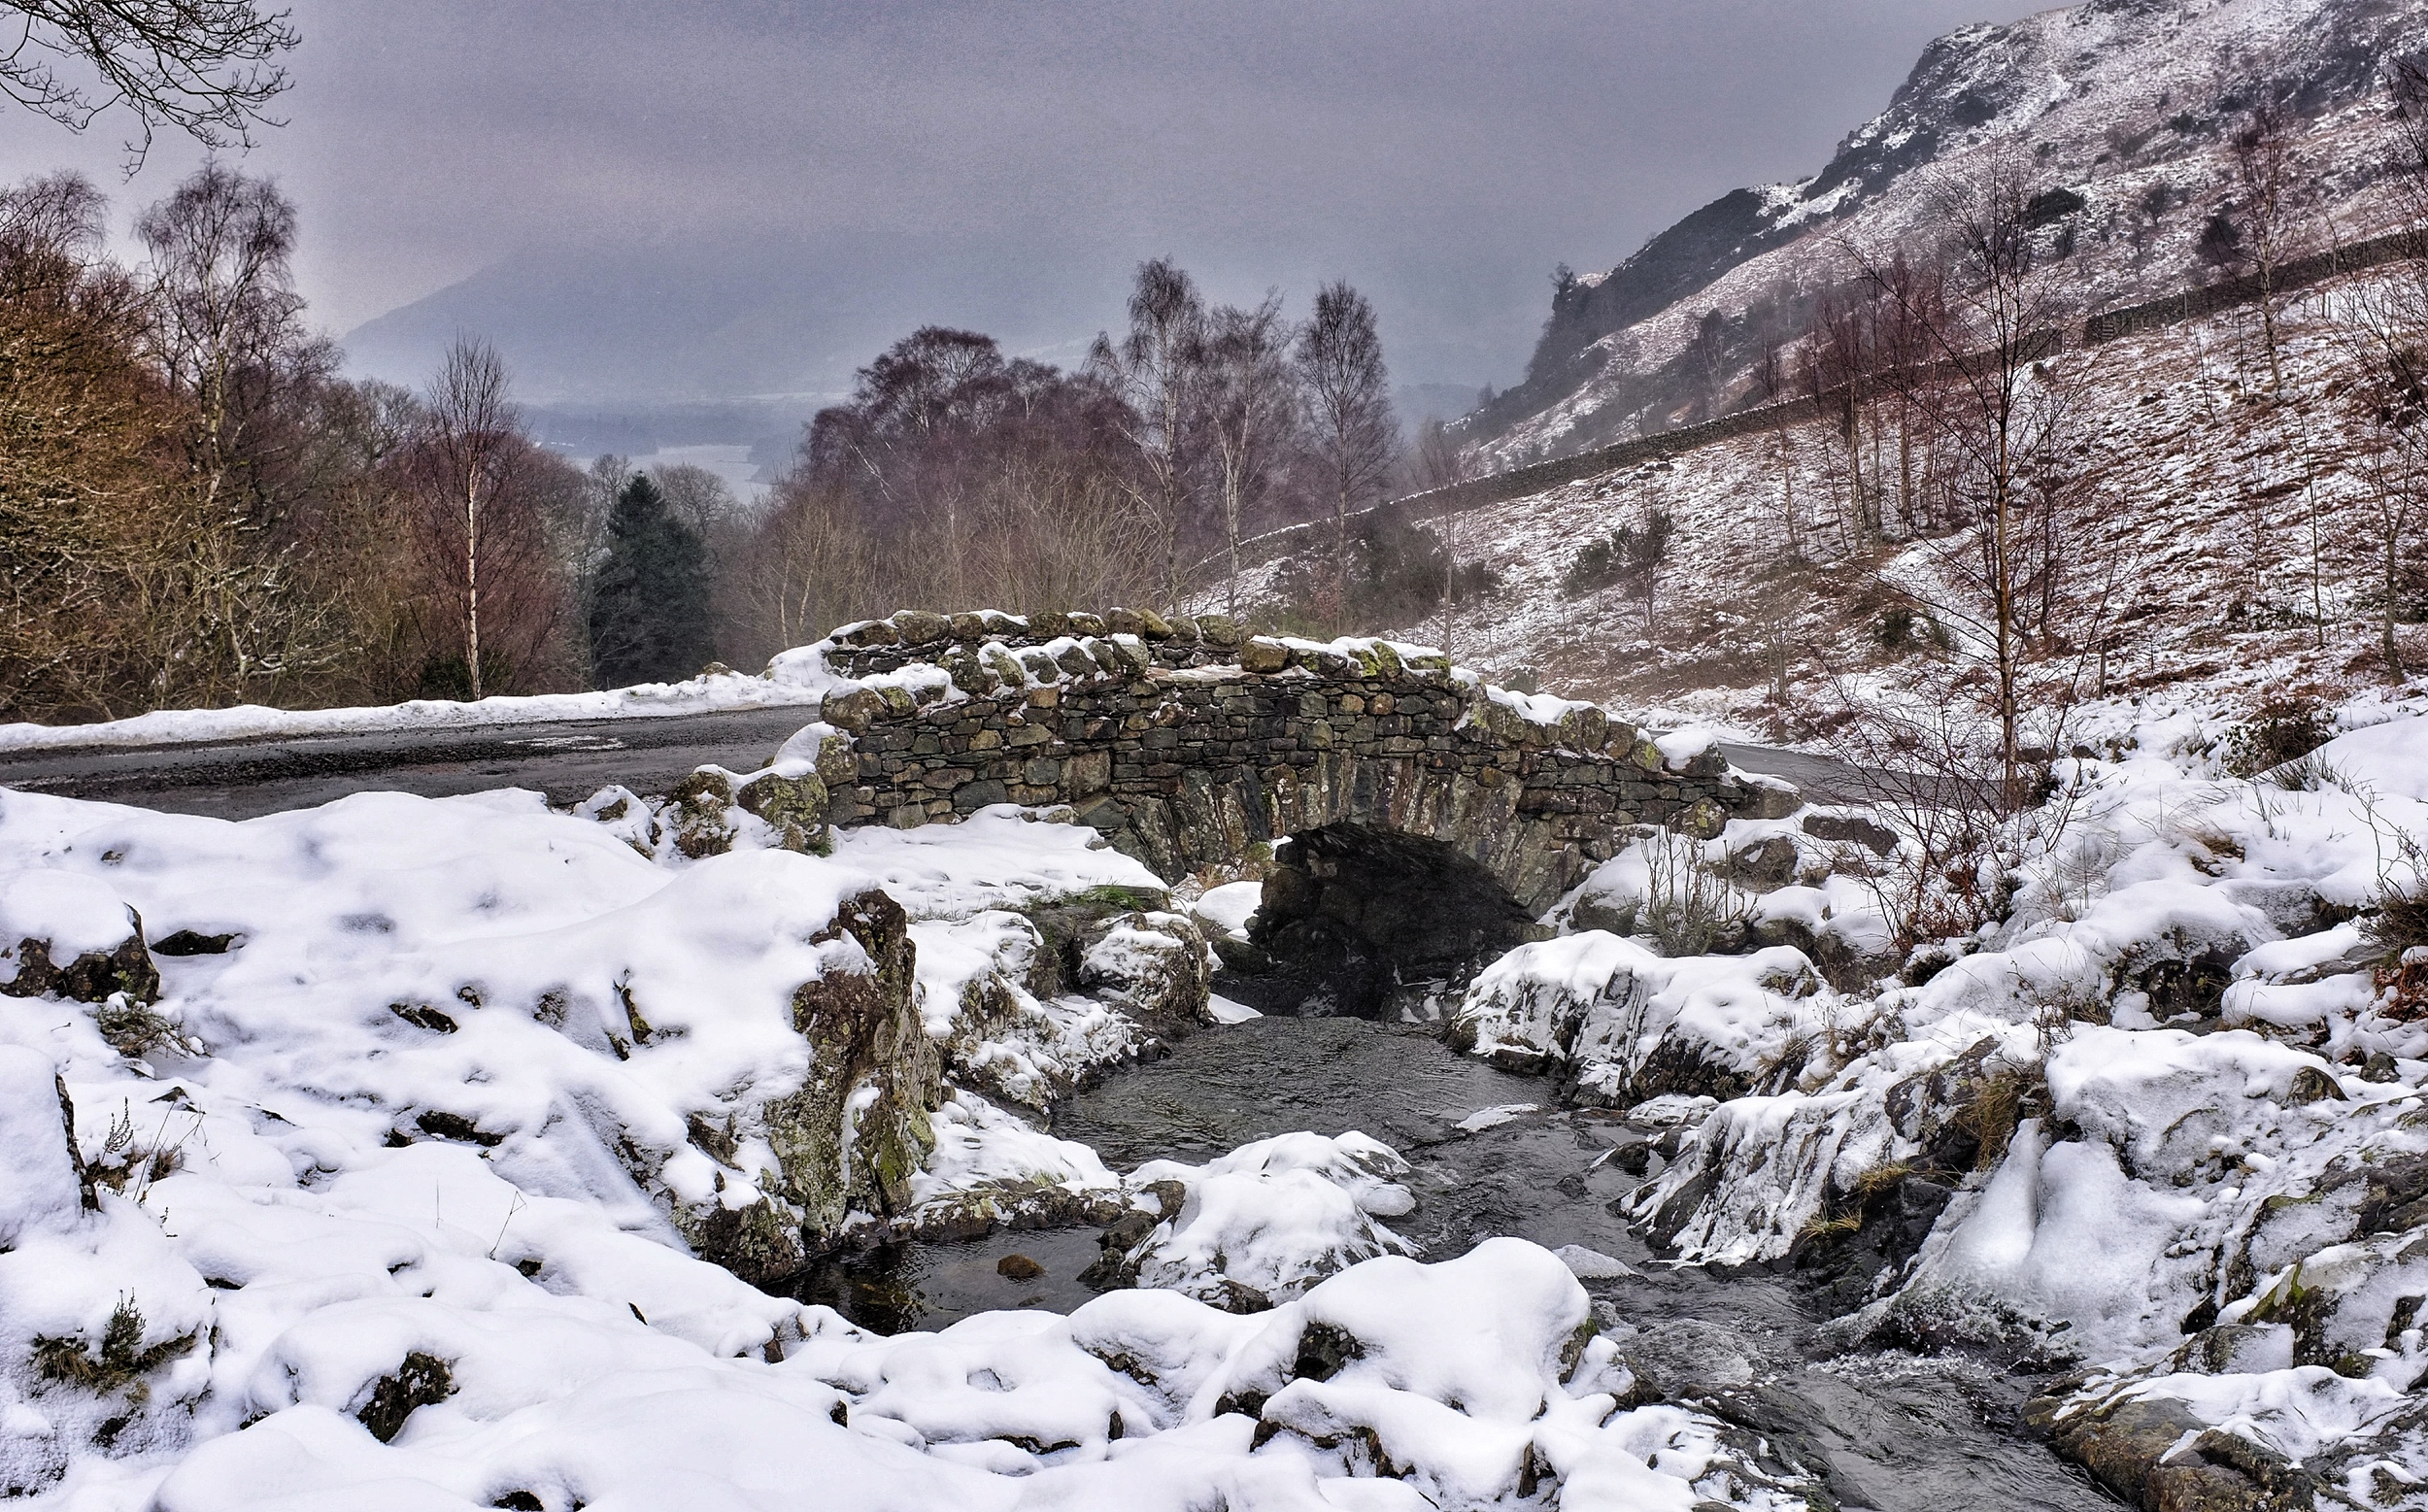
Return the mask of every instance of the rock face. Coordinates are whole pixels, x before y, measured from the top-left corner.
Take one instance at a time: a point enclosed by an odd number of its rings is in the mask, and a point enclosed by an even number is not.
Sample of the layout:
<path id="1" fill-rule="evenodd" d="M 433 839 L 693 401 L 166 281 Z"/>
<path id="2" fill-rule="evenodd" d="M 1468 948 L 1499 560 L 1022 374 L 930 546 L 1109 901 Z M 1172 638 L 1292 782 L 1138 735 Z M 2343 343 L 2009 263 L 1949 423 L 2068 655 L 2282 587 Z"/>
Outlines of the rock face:
<path id="1" fill-rule="evenodd" d="M 890 895 L 874 888 L 846 900 L 827 938 L 851 938 L 868 958 L 866 974 L 836 974 L 802 986 L 793 995 L 793 1024 L 814 1048 L 813 1074 L 801 1091 L 768 1110 L 769 1125 L 787 1171 L 788 1195 L 802 1203 L 814 1227 L 831 1230 L 849 1210 L 893 1211 L 907 1204 L 909 1179 L 934 1142 L 927 1116 L 940 1098 L 937 1054 L 923 1027 L 913 997 L 914 957 L 905 914 Z"/>
<path id="2" fill-rule="evenodd" d="M 1491 876 L 1523 912 L 1539 914 L 1641 823 L 1709 825 L 1764 801 L 1711 755 L 1668 767 L 1652 743 L 1594 706 L 1492 690 L 1437 656 L 1376 641 L 1315 643 L 1250 638 L 1234 647 L 1208 640 L 1196 621 L 1140 622 L 1146 633 L 1064 633 L 1084 617 L 944 617 L 907 613 L 842 630 L 815 652 L 826 667 L 865 681 L 826 696 L 822 717 L 852 736 L 858 783 L 831 791 L 831 822 L 915 826 L 998 803 L 1068 804 L 1118 847 L 1173 880 L 1294 834 L 1343 823 L 1437 842 Z M 988 639 L 956 638 L 961 620 Z"/>
<path id="3" fill-rule="evenodd" d="M 844 898 L 831 924 L 811 939 L 832 958 L 832 968 L 797 988 L 792 996 L 792 1025 L 811 1048 L 807 1077 L 796 1092 L 759 1103 L 747 1122 L 775 1157 L 775 1168 L 759 1176 L 764 1200 L 737 1206 L 719 1200 L 690 1203 L 668 1191 L 676 1225 L 699 1254 L 757 1283 L 774 1281 L 798 1268 L 807 1255 L 840 1233 L 854 1215 L 900 1214 L 911 1204 L 911 1179 L 935 1144 L 929 1117 L 942 1098 L 937 1048 L 923 1026 L 914 992 L 915 957 L 908 921 L 896 901 L 878 889 Z M 694 1117 L 690 1142 L 721 1164 L 732 1162 L 736 1133 Z"/>

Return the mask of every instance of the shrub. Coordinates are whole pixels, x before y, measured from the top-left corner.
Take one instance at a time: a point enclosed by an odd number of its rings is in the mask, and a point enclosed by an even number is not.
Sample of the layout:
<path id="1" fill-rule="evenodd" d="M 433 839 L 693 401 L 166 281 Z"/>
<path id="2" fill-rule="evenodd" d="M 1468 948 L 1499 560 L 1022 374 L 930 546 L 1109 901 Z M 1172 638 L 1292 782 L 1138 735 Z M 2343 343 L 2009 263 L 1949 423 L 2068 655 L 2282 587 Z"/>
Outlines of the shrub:
<path id="1" fill-rule="evenodd" d="M 148 1322 L 131 1296 L 122 1295 L 106 1324 L 98 1352 L 88 1353 L 82 1338 L 39 1336 L 33 1340 L 33 1359 L 38 1373 L 46 1379 L 103 1394 L 133 1385 L 139 1400 L 145 1394 L 140 1379 L 169 1361 L 191 1351 L 197 1339 L 191 1332 L 146 1348 L 141 1345 Z"/>
<path id="2" fill-rule="evenodd" d="M 1699 956 L 1738 946 L 1751 914 L 1748 899 L 1704 859 L 1702 843 L 1666 831 L 1642 843 L 1648 870 L 1646 892 L 1636 918 L 1636 930 L 1649 936 L 1662 955 L 1672 958 Z"/>
<path id="3" fill-rule="evenodd" d="M 1313 547 L 1291 563 L 1279 577 L 1281 602 L 1267 610 L 1281 629 L 1325 633 L 1335 623 L 1379 628 L 1418 623 L 1437 611 L 1446 588 L 1454 605 L 1492 595 L 1500 588 L 1500 576 L 1482 562 L 1452 562 L 1438 536 L 1407 521 L 1397 509 L 1375 509 L 1363 516 L 1350 538 L 1348 555 L 1335 590 L 1333 553 L 1328 546 Z"/>
<path id="4" fill-rule="evenodd" d="M 2224 763 L 2234 775 L 2247 778 L 2296 761 L 2326 744 L 2334 735 L 2332 722 L 2315 699 L 2295 695 L 2265 700 L 2251 720 L 2234 727 L 2228 737 Z"/>
<path id="5" fill-rule="evenodd" d="M 2397 835 L 2402 865 L 2390 869 L 2379 890 L 2377 912 L 2364 926 L 2366 936 L 2381 953 L 2378 987 L 2393 990 L 2397 1012 L 2407 1017 L 2428 1009 L 2428 967 L 2409 954 L 2428 947 L 2428 843 L 2409 833 Z"/>

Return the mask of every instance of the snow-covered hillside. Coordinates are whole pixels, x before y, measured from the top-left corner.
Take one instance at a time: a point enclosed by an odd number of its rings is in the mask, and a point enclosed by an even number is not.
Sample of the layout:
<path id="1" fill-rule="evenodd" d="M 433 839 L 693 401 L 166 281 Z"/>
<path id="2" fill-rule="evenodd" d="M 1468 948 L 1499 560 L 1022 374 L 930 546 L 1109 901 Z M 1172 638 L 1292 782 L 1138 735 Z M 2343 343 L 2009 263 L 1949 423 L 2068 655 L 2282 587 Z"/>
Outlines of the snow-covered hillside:
<path id="1" fill-rule="evenodd" d="M 2382 274 L 2337 280 L 2288 302 L 2278 317 L 2284 387 L 2271 391 L 2256 315 L 2234 311 L 2051 357 L 2048 367 L 2078 408 L 2079 496 L 2066 520 L 2118 565 L 2120 598 L 2105 660 L 2088 663 L 2070 740 L 2106 747 L 2185 713 L 2238 721 L 2267 699 L 2316 698 L 2329 705 L 2387 688 L 2377 623 L 2382 544 L 2372 530 L 2375 481 L 2347 386 L 2354 351 L 2344 318 Z M 1429 522 L 1459 554 L 1498 573 L 1499 589 L 1395 633 L 1439 645 L 1494 677 L 1603 701 L 1642 723 L 1710 721 L 1772 743 L 1819 742 L 1851 704 L 1898 683 L 1928 680 L 1941 652 L 1927 640 L 1882 636 L 1902 582 L 1967 539 L 1924 532 L 1897 519 L 1895 426 L 1866 444 L 1891 496 L 1885 529 L 1867 540 L 1853 536 L 1842 443 L 1827 425 L 1807 423 L 1722 442 Z M 1583 547 L 1622 524 L 1638 528 L 1658 511 L 1676 526 L 1649 607 L 1618 586 L 1572 591 L 1567 580 Z M 2428 665 L 2428 639 L 2410 622 L 2395 627 L 2407 666 Z M 1265 593 L 1288 560 L 1261 569 L 1247 595 Z"/>
<path id="2" fill-rule="evenodd" d="M 1587 275 L 1559 296 L 1526 381 L 1464 422 L 1485 466 L 1507 467 L 1673 425 L 1745 401 L 1747 367 L 1767 350 L 1801 337 L 1819 290 L 1849 278 L 1846 244 L 1878 250 L 1905 243 L 1929 220 L 1932 183 L 1972 173 L 1992 153 L 2022 158 L 2063 234 L 2066 303 L 2075 317 L 2166 294 L 2217 276 L 2196 250 L 2211 217 L 2233 201 L 2227 144 L 2245 111 L 2265 100 L 2282 100 L 2298 115 L 2299 182 L 2286 206 L 2296 255 L 2393 229 L 2387 61 L 2428 49 L 2428 7 L 2411 0 L 2094 0 L 2004 25 L 1967 27 L 1933 43 L 1883 113 L 1849 135 L 1823 172 L 1795 184 L 1738 190 L 1703 208 L 1609 271 Z M 1679 358 L 1709 319 L 1718 367 L 1690 373 Z"/>

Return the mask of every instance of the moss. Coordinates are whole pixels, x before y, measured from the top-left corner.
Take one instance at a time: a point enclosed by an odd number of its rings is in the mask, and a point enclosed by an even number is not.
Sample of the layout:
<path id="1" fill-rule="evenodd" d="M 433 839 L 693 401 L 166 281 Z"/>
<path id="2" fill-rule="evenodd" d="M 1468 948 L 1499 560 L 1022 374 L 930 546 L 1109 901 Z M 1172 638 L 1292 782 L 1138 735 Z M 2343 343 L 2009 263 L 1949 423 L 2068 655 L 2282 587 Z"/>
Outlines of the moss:
<path id="1" fill-rule="evenodd" d="M 1050 901 L 1058 903 L 1102 909 L 1109 912 L 1161 911 L 1169 907 L 1169 895 L 1162 890 L 1119 885 L 1099 885 L 1075 893 L 1062 895 Z"/>
<path id="2" fill-rule="evenodd" d="M 1564 1342 L 1560 1357 L 1560 1378 L 1564 1383 L 1569 1380 L 1582 1361 L 1587 1345 L 1601 1332 L 1601 1325 L 1597 1316 L 1589 1311 L 1586 1317 Z"/>

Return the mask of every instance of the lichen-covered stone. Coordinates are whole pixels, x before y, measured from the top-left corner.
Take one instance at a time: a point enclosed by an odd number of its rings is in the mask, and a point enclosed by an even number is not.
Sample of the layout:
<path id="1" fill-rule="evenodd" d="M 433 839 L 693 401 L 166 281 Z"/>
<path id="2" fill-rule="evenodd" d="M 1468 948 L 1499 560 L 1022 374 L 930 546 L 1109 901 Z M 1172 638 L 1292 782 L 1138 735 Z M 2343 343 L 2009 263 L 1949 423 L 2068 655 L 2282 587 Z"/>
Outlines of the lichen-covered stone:
<path id="1" fill-rule="evenodd" d="M 696 769 L 674 790 L 664 816 L 672 824 L 674 844 L 683 855 L 694 859 L 730 851 L 737 834 L 727 813 L 734 805 L 734 791 L 729 775 L 714 766 Z"/>
<path id="2" fill-rule="evenodd" d="M 948 639 L 952 630 L 951 622 L 945 616 L 918 610 L 902 610 L 890 617 L 892 624 L 900 636 L 902 644 L 909 646 L 931 645 Z"/>
<path id="3" fill-rule="evenodd" d="M 783 849 L 802 853 L 824 848 L 830 798 L 826 783 L 814 771 L 789 777 L 771 769 L 747 779 L 734 794 L 737 806 L 770 825 Z"/>
<path id="4" fill-rule="evenodd" d="M 825 721 L 847 732 L 862 731 L 885 713 L 884 701 L 875 690 L 862 687 L 828 694 L 820 704 L 820 714 Z"/>
<path id="5" fill-rule="evenodd" d="M 934 1144 L 929 1115 L 941 1102 L 937 1050 L 925 1031 L 913 997 L 914 961 L 907 918 L 893 897 L 873 888 L 845 900 L 832 926 L 816 940 L 835 946 L 832 970 L 794 991 L 793 1025 L 809 1043 L 812 1059 L 805 1084 L 791 1096 L 766 1104 L 761 1117 L 783 1171 L 777 1193 L 799 1211 L 804 1231 L 813 1245 L 834 1236 L 853 1210 L 881 1214 L 904 1211 L 910 1200 L 909 1181 Z"/>
<path id="6" fill-rule="evenodd" d="M 1707 840 L 1718 836 L 1728 823 L 1729 814 L 1714 798 L 1700 797 L 1672 822 L 1671 827 L 1694 838 Z"/>
<path id="7" fill-rule="evenodd" d="M 1261 637 L 1255 637 L 1247 640 L 1239 646 L 1239 663 L 1244 670 L 1253 673 L 1276 673 L 1290 664 L 1291 650 L 1280 642 Z"/>
<path id="8" fill-rule="evenodd" d="M 128 936 L 113 949 L 83 952 L 63 962 L 53 960 L 51 941 L 39 938 L 22 938 L 0 950 L 16 961 L 16 973 L 9 982 L 0 983 L 0 993 L 23 998 L 54 994 L 78 1002 L 103 1004 L 121 992 L 131 1003 L 146 1004 L 158 1000 L 160 984 L 158 970 L 146 947 L 140 916 L 127 908 Z"/>

